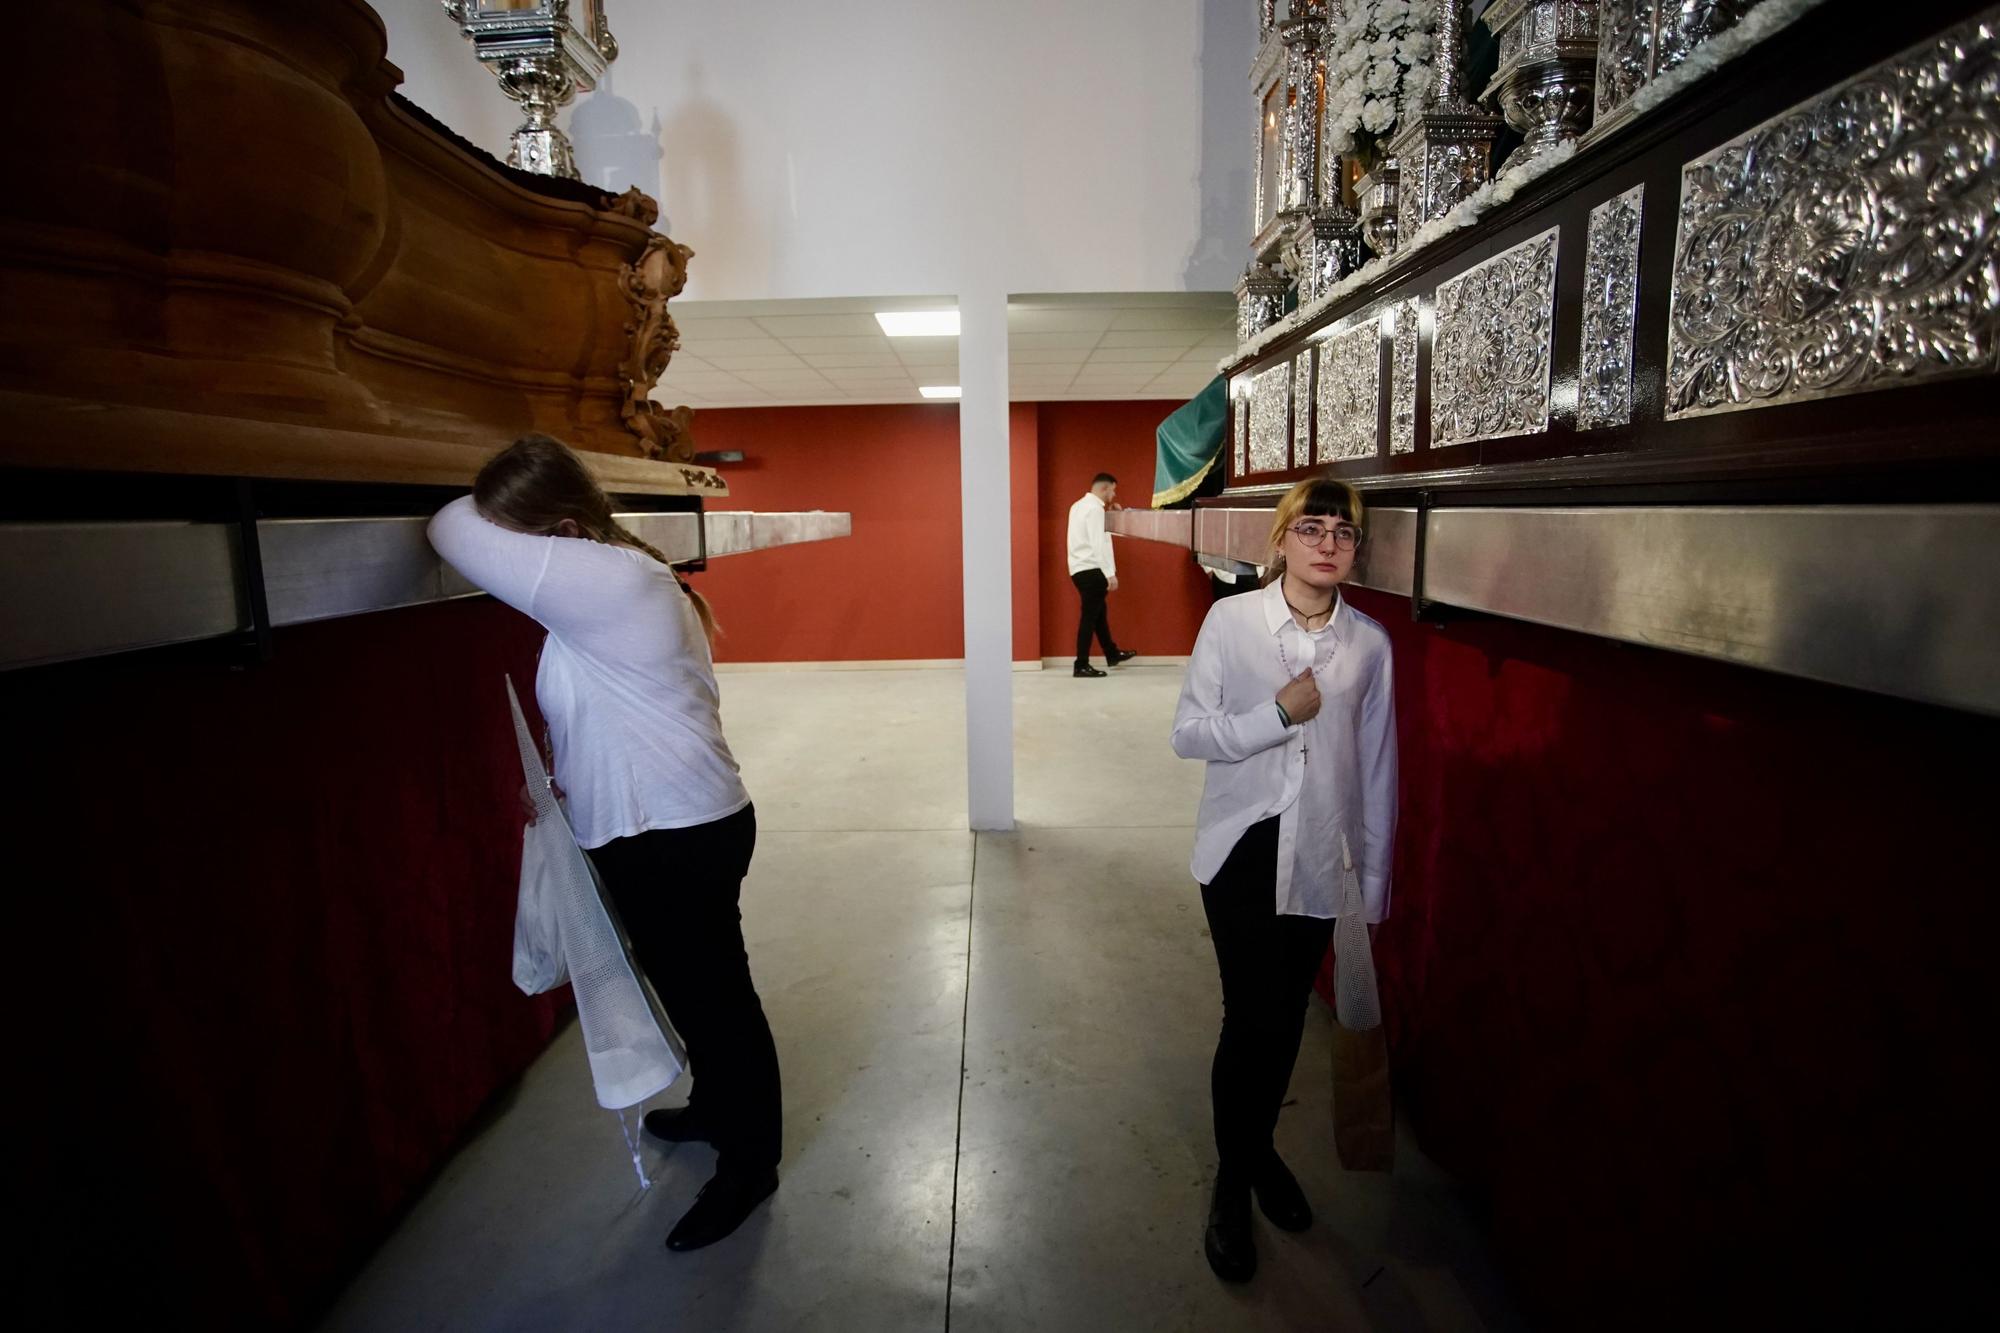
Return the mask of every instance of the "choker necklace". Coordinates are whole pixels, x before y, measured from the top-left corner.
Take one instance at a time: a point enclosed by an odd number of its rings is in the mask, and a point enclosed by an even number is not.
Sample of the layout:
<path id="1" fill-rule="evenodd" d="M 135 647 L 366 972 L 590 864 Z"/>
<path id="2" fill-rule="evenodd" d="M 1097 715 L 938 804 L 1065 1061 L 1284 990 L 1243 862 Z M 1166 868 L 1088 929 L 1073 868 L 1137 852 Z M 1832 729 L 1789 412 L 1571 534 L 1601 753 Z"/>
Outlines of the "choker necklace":
<path id="1" fill-rule="evenodd" d="M 1326 616 L 1330 617 L 1339 604 L 1337 595 L 1330 602 L 1326 611 L 1314 613 L 1305 612 L 1290 602 L 1289 598 L 1285 597 L 1281 587 L 1281 596 L 1288 608 L 1296 615 L 1308 620 Z"/>

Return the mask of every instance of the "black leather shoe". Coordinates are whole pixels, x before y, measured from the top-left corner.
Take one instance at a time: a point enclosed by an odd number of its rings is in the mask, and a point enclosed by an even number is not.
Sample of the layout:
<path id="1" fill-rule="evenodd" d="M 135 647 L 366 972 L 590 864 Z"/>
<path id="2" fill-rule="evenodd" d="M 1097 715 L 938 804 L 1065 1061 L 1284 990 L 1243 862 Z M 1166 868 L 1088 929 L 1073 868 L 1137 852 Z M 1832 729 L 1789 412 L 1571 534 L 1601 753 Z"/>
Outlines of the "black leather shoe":
<path id="1" fill-rule="evenodd" d="M 1140 656 L 1136 650 L 1121 650 L 1107 660 L 1110 666 L 1116 666 Z"/>
<path id="2" fill-rule="evenodd" d="M 1078 678 L 1093 677 L 1091 678 L 1106 677 L 1107 672 L 1086 664 L 1073 666 L 1073 676 Z"/>
<path id="3" fill-rule="evenodd" d="M 656 1138 L 669 1142 L 711 1142 L 712 1129 L 704 1115 L 693 1105 L 677 1108 L 661 1108 L 647 1112 L 643 1118 L 644 1129 Z"/>
<path id="4" fill-rule="evenodd" d="M 1250 1207 L 1251 1190 L 1248 1183 L 1218 1174 L 1212 1197 L 1204 1245 L 1207 1262 L 1218 1277 L 1229 1282 L 1246 1282 L 1255 1274 L 1257 1259 L 1251 1230 Z"/>
<path id="5" fill-rule="evenodd" d="M 1296 1179 L 1274 1151 L 1254 1180 L 1254 1190 L 1260 1209 L 1273 1225 L 1290 1232 L 1300 1232 L 1309 1228 L 1313 1220 L 1312 1211 Z"/>
<path id="6" fill-rule="evenodd" d="M 724 1169 L 718 1171 L 700 1191 L 695 1202 L 670 1232 L 665 1243 L 669 1250 L 680 1252 L 695 1250 L 714 1243 L 733 1233 L 759 1204 L 776 1190 L 779 1182 L 775 1170 L 747 1173 Z"/>

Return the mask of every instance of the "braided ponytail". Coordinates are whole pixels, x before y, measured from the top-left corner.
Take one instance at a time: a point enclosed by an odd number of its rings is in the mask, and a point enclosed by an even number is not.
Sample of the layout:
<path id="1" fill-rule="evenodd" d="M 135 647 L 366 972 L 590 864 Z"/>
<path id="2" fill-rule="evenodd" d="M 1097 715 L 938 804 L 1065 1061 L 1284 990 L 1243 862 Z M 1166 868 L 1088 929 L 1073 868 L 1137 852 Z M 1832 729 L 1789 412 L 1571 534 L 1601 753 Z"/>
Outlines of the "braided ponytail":
<path id="1" fill-rule="evenodd" d="M 670 562 L 659 550 L 644 541 L 614 520 L 609 520 L 607 540 L 640 550 L 669 568 L 683 592 L 692 604 L 712 650 L 721 632 L 709 602 L 677 571 L 672 571 Z"/>

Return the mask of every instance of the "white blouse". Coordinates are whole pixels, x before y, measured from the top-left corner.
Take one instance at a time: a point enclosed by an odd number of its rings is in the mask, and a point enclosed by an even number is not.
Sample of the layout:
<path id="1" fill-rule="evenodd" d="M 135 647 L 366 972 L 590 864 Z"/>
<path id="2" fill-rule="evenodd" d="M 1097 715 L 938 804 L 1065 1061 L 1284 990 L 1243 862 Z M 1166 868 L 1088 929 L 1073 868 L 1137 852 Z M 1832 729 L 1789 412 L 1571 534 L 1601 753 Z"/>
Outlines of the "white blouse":
<path id="1" fill-rule="evenodd" d="M 1285 605 L 1280 581 L 1257 593 L 1228 597 L 1211 607 L 1194 646 L 1176 713 L 1172 742 L 1178 756 L 1208 761 L 1191 868 L 1197 882 L 1210 884 L 1243 833 L 1264 818 L 1279 816 L 1276 913 L 1329 919 L 1340 915 L 1344 870 L 1355 869 L 1368 923 L 1387 916 L 1397 810 L 1398 778 L 1391 647 L 1382 625 L 1341 600 L 1327 626 L 1312 634 L 1300 627 Z M 1323 703 L 1319 714 L 1308 723 L 1286 726 L 1274 702 L 1280 688 L 1312 663 Z"/>
<path id="2" fill-rule="evenodd" d="M 688 827 L 722 819 L 750 803 L 721 729 L 717 688 L 709 646 L 694 607 L 671 570 L 642 551 L 583 539 L 518 534 L 483 519 L 468 495 L 446 505 L 429 524 L 429 538 L 442 557 L 472 583 L 547 628 L 536 681 L 536 695 L 555 753 L 555 770 L 579 844 L 588 849 L 651 829 Z"/>

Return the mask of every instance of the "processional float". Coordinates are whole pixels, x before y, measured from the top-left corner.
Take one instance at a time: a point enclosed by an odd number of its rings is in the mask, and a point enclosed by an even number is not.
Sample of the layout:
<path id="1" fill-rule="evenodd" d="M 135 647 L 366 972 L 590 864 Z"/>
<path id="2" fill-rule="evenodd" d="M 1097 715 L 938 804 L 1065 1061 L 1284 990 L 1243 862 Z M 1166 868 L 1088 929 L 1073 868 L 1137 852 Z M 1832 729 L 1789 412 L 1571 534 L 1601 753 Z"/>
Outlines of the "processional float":
<path id="1" fill-rule="evenodd" d="M 575 180 L 567 142 L 548 118 L 617 54 L 598 0 L 467 0 L 446 7 L 528 117 L 503 165 L 398 96 L 380 19 L 360 0 L 282 11 L 251 3 L 153 3 L 38 10 L 48 49 L 91 52 L 73 69 L 37 64 L 50 103 L 70 110 L 43 123 L 0 213 L 0 465 L 6 498 L 0 517 L 0 670 L 203 641 L 269 652 L 275 628 L 474 594 L 427 546 L 422 518 L 467 484 L 485 457 L 524 431 L 546 431 L 578 447 L 639 535 L 681 564 L 848 534 L 849 514 L 718 511 L 726 480 L 695 460 L 689 410 L 656 404 L 650 394 L 679 343 L 668 303 L 683 288 L 692 251 L 654 230 L 658 205 L 635 187 L 619 195 Z"/>
<path id="2" fill-rule="evenodd" d="M 1207 459 L 1163 458 L 1158 501 L 1188 507 L 1113 514 L 1112 531 L 1189 546 L 1206 565 L 1248 575 L 1264 562 L 1270 505 L 1297 479 L 1328 472 L 1359 487 L 1371 511 L 1355 582 L 1409 597 L 1419 617 L 1485 612 L 1988 713 L 2000 712 L 2000 507 L 1994 465 L 2000 458 L 2000 296 L 2000 8 L 1978 3 L 1852 9 L 1815 0 L 1495 0 L 1469 25 L 1465 2 L 1263 0 L 1252 82 L 1256 111 L 1253 257 L 1238 286 L 1240 347 L 1222 362 L 1231 411 L 1221 445 Z"/>

